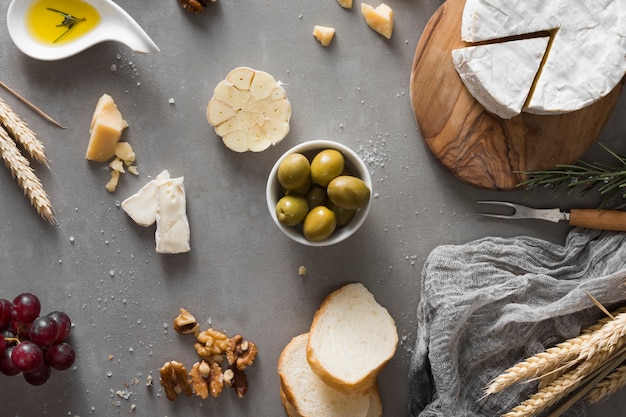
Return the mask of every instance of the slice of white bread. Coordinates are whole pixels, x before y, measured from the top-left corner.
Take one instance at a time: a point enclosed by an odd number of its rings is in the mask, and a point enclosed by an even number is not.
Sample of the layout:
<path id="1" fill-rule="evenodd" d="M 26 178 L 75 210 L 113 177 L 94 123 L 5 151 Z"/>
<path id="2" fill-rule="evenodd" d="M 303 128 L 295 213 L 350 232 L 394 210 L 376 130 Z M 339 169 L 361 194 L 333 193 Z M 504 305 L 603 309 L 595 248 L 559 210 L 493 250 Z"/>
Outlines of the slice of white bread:
<path id="1" fill-rule="evenodd" d="M 309 334 L 303 334 L 293 338 L 280 355 L 278 365 L 278 370 L 284 402 L 288 404 L 285 408 L 290 417 L 367 417 L 370 406 L 370 394 L 363 395 L 356 393 L 345 393 L 334 389 L 326 384 L 312 371 L 306 358 L 306 350 Z"/>
<path id="2" fill-rule="evenodd" d="M 368 411 L 366 417 L 382 417 L 382 404 L 379 393 L 378 389 L 376 389 L 371 392 L 369 397 L 370 401 Z M 286 412 L 288 417 L 302 417 L 298 412 L 293 404 L 290 403 L 285 394 L 282 388 L 280 390 L 280 395 L 282 404 Z"/>
<path id="3" fill-rule="evenodd" d="M 307 350 L 307 359 L 313 371 L 327 384 L 344 392 L 356 392 L 365 394 L 371 391 L 375 385 L 378 374 L 395 353 L 398 341 L 397 329 L 393 319 L 387 310 L 378 303 L 366 287 L 358 282 L 346 285 L 327 296 L 315 315 L 310 329 Z"/>

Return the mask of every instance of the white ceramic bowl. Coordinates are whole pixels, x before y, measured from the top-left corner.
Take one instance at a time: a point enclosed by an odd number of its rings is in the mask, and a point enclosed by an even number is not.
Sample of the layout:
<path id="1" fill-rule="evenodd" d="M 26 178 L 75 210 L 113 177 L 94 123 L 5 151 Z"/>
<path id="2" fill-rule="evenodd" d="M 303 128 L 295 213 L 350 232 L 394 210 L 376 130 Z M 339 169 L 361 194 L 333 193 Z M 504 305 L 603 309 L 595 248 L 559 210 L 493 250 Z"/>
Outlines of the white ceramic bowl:
<path id="1" fill-rule="evenodd" d="M 372 184 L 370 174 L 364 162 L 355 152 L 345 145 L 333 141 L 323 140 L 314 140 L 297 145 L 290 149 L 279 158 L 273 167 L 268 178 L 266 190 L 266 199 L 269 212 L 275 224 L 286 236 L 299 243 L 309 246 L 329 246 L 345 240 L 357 231 L 366 219 L 370 208 L 373 196 Z M 280 163 L 289 155 L 293 153 L 302 153 L 310 159 L 317 153 L 325 149 L 336 149 L 343 154 L 346 166 L 350 169 L 353 175 L 363 180 L 370 190 L 370 199 L 365 207 L 358 210 L 352 219 L 347 225 L 339 227 L 325 240 L 317 242 L 310 241 L 305 238 L 300 226 L 286 226 L 280 223 L 276 215 L 276 203 L 285 194 L 277 178 L 277 173 Z"/>

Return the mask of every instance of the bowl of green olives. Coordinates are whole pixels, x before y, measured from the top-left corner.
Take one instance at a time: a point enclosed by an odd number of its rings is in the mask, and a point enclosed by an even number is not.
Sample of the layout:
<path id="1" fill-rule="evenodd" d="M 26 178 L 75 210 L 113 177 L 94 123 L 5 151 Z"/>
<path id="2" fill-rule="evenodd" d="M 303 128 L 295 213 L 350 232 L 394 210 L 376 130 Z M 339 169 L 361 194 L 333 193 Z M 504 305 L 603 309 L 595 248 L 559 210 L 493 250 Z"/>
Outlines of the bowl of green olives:
<path id="1" fill-rule="evenodd" d="M 272 168 L 267 181 L 266 198 L 269 212 L 275 223 L 282 232 L 294 241 L 310 246 L 326 246 L 335 244 L 344 240 L 356 232 L 366 219 L 373 198 L 371 177 L 365 163 L 355 152 L 345 145 L 330 140 L 313 140 L 295 146 L 280 157 Z"/>

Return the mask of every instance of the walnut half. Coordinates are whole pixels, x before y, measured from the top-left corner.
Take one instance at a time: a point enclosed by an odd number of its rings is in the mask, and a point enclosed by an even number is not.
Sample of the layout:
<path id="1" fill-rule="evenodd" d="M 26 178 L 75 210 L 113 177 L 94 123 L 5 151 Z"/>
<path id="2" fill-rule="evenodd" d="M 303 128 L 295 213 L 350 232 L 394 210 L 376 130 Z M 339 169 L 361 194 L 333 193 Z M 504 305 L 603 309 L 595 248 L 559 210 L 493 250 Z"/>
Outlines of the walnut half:
<path id="1" fill-rule="evenodd" d="M 185 309 L 181 307 L 180 314 L 173 320 L 173 327 L 176 332 L 180 334 L 192 334 L 197 335 L 199 330 L 200 325 L 197 321 L 195 317 Z"/>
<path id="2" fill-rule="evenodd" d="M 160 383 L 164 389 L 167 397 L 170 401 L 174 401 L 178 395 L 184 393 L 188 396 L 192 396 L 192 389 L 189 383 L 189 379 L 187 371 L 185 367 L 182 363 L 175 361 L 166 362 L 160 370 Z"/>
<path id="3" fill-rule="evenodd" d="M 257 349 L 254 343 L 244 339 L 241 335 L 237 335 L 230 339 L 226 353 L 229 366 L 235 366 L 239 370 L 243 370 L 248 366 L 252 365 L 257 355 Z"/>

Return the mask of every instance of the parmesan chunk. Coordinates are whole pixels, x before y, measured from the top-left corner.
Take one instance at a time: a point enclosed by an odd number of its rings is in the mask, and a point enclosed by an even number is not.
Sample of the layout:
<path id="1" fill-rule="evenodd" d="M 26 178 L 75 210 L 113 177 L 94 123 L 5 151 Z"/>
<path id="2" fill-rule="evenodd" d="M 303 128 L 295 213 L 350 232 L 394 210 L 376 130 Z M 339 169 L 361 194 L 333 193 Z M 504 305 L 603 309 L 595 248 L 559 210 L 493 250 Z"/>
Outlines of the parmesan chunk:
<path id="1" fill-rule="evenodd" d="M 337 0 L 341 7 L 345 8 L 346 9 L 351 9 L 353 4 L 353 1 L 351 0 Z"/>
<path id="2" fill-rule="evenodd" d="M 314 27 L 313 34 L 318 41 L 325 47 L 329 45 L 333 39 L 335 32 L 335 28 L 317 25 Z"/>
<path id="3" fill-rule="evenodd" d="M 382 3 L 375 8 L 369 4 L 363 3 L 361 5 L 361 11 L 368 26 L 389 40 L 391 38 L 393 29 L 393 10 L 386 4 Z"/>
<path id="4" fill-rule="evenodd" d="M 123 129 L 129 126 L 122 116 L 111 96 L 105 94 L 100 97 L 97 103 L 90 126 L 90 137 L 86 155 L 86 159 L 97 162 L 105 162 L 112 158 L 115 154 L 115 148 L 121 137 Z"/>
<path id="5" fill-rule="evenodd" d="M 156 231 L 155 235 L 156 245 L 156 252 L 166 254 L 173 254 L 186 252 L 190 252 L 190 230 L 188 220 L 186 213 L 186 199 L 183 185 L 184 177 L 162 180 L 157 182 L 156 191 L 157 210 L 156 211 Z"/>

